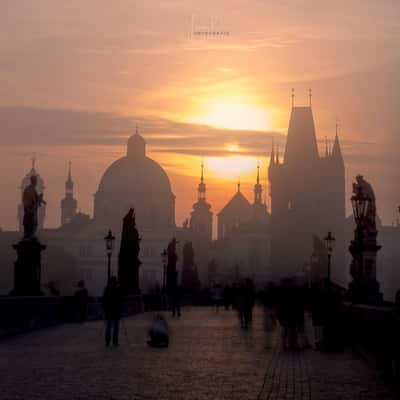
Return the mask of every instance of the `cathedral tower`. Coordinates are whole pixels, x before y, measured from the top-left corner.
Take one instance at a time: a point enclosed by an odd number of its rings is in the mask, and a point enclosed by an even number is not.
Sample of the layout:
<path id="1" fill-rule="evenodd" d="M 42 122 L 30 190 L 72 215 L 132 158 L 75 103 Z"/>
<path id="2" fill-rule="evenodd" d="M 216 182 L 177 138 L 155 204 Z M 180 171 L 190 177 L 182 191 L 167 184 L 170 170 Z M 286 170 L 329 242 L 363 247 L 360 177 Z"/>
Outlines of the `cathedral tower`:
<path id="1" fill-rule="evenodd" d="M 213 214 L 211 211 L 211 206 L 206 200 L 206 185 L 204 181 L 204 166 L 205 165 L 201 164 L 201 175 L 200 182 L 198 186 L 198 198 L 197 202 L 193 206 L 193 211 L 191 212 L 190 223 L 190 227 L 194 233 L 207 240 L 210 241 L 212 240 L 212 218 Z"/>
<path id="2" fill-rule="evenodd" d="M 72 180 L 71 171 L 71 162 L 69 162 L 68 176 L 65 185 L 65 197 L 61 201 L 61 227 L 71 222 L 75 216 L 77 212 L 77 200 L 73 196 L 73 190 L 74 184 Z"/>

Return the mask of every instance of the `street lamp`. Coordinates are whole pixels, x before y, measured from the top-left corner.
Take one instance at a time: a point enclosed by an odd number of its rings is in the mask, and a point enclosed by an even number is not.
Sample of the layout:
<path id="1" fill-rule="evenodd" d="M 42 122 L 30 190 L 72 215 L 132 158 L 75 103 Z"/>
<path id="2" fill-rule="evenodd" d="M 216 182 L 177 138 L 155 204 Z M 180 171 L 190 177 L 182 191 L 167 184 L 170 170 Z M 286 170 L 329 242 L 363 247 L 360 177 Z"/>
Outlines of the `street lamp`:
<path id="1" fill-rule="evenodd" d="M 328 235 L 324 238 L 328 255 L 328 282 L 330 282 L 331 278 L 331 259 L 334 246 L 335 242 L 336 239 L 333 236 L 331 232 L 328 232 Z"/>
<path id="2" fill-rule="evenodd" d="M 351 198 L 351 200 L 353 211 L 354 216 L 357 227 L 360 228 L 366 216 L 370 200 L 369 196 L 365 195 L 363 192 L 361 187 L 359 187 L 357 191 Z"/>
<path id="3" fill-rule="evenodd" d="M 107 278 L 107 282 L 111 281 L 110 280 L 111 274 L 111 256 L 114 248 L 114 244 L 115 238 L 112 234 L 112 232 L 113 231 L 109 230 L 107 236 L 104 237 L 106 249 L 106 251 L 108 259 Z"/>

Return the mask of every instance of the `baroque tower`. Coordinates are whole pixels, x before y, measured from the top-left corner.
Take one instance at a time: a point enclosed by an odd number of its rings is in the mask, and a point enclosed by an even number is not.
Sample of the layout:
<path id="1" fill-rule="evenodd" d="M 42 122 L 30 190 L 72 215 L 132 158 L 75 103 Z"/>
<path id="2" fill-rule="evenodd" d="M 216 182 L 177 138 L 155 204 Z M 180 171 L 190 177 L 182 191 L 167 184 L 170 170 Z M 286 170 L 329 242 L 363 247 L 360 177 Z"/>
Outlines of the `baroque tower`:
<path id="1" fill-rule="evenodd" d="M 197 202 L 193 206 L 193 211 L 191 212 L 190 223 L 190 227 L 194 233 L 207 240 L 211 242 L 212 238 L 212 220 L 213 214 L 211 211 L 211 206 L 206 200 L 206 185 L 204 181 L 204 166 L 202 162 L 201 167 L 201 175 L 200 182 L 198 186 L 198 198 Z"/>
<path id="2" fill-rule="evenodd" d="M 345 169 L 337 131 L 332 152 L 326 151 L 325 157 L 320 157 L 317 143 L 311 100 L 309 106 L 292 106 L 283 163 L 279 159 L 279 152 L 272 143 L 269 171 L 270 191 L 272 212 L 271 219 L 271 265 L 276 277 L 282 277 L 296 274 L 304 270 L 304 266 L 308 264 L 313 251 L 313 242 L 314 238 L 322 239 L 330 230 L 336 238 L 336 245 L 332 260 L 332 278 L 339 283 L 344 283 L 346 268 L 344 264 L 345 247 L 344 242 L 345 210 Z"/>
<path id="3" fill-rule="evenodd" d="M 77 200 L 73 196 L 73 192 L 74 184 L 72 180 L 71 171 L 71 162 L 69 162 L 68 175 L 67 179 L 65 183 L 65 197 L 62 199 L 60 204 L 61 208 L 61 227 L 71 222 L 76 215 L 77 211 Z"/>

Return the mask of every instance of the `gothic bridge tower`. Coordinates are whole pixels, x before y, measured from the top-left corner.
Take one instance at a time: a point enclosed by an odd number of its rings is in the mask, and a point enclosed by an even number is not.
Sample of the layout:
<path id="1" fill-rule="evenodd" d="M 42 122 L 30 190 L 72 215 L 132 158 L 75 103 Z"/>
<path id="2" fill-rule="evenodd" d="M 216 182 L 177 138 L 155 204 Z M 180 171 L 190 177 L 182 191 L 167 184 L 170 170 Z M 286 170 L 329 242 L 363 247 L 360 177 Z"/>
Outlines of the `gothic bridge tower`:
<path id="1" fill-rule="evenodd" d="M 327 151 L 324 157 L 320 157 L 317 142 L 310 94 L 310 104 L 306 106 L 292 106 L 284 156 L 284 161 L 280 161 L 279 152 L 272 143 L 269 171 L 271 206 L 271 265 L 277 278 L 294 275 L 302 271 L 309 261 L 313 251 L 313 241 L 314 237 L 322 239 L 327 232 L 331 231 L 337 239 L 337 243 L 332 260 L 334 264 L 332 269 L 333 279 L 342 284 L 346 268 L 344 264 L 345 184 L 345 169 L 337 131 L 332 152 Z"/>

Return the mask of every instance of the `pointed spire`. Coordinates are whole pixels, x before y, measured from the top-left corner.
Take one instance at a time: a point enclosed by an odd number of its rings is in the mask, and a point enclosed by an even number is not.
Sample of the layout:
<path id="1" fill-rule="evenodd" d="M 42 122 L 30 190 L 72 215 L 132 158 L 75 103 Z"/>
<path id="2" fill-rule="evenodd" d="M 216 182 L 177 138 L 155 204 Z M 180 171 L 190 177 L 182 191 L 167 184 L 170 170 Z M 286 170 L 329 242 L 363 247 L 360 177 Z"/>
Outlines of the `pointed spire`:
<path id="1" fill-rule="evenodd" d="M 262 204 L 262 186 L 260 183 L 260 167 L 258 162 L 257 167 L 257 174 L 256 183 L 254 186 L 254 204 Z"/>
<path id="2" fill-rule="evenodd" d="M 329 137 L 325 136 L 325 157 L 328 158 L 329 156 L 328 140 L 328 138 Z"/>
<path id="3" fill-rule="evenodd" d="M 270 158 L 270 168 L 275 162 L 275 150 L 274 137 L 272 137 L 271 149 Z"/>
<path id="4" fill-rule="evenodd" d="M 292 108 L 294 108 L 295 93 L 295 89 L 293 87 L 291 90 L 291 96 Z"/>
<path id="5" fill-rule="evenodd" d="M 204 164 L 202 161 L 201 166 L 201 173 L 200 182 L 198 186 L 198 200 L 205 200 L 206 196 L 206 186 L 204 182 Z"/>
<path id="6" fill-rule="evenodd" d="M 36 160 L 36 156 L 34 154 L 33 157 L 31 159 L 31 170 L 34 171 L 35 171 Z"/>
<path id="7" fill-rule="evenodd" d="M 279 144 L 277 144 L 276 151 L 276 159 L 275 161 L 278 166 L 280 164 L 279 155 Z"/>
<path id="8" fill-rule="evenodd" d="M 240 176 L 238 179 L 237 188 L 237 192 L 240 193 L 241 189 Z"/>
<path id="9" fill-rule="evenodd" d="M 305 163 L 312 163 L 319 159 L 318 147 L 312 111 L 312 107 L 294 107 L 291 113 L 284 155 L 284 160 L 285 164 L 291 164 L 296 168 L 301 166 Z"/>
<path id="10" fill-rule="evenodd" d="M 342 164 L 344 164 L 344 162 L 340 144 L 338 131 L 339 127 L 338 121 L 336 118 L 336 131 L 335 138 L 332 151 L 332 158 L 341 163 Z"/>
<path id="11" fill-rule="evenodd" d="M 312 107 L 312 90 L 310 87 L 308 91 L 309 93 L 309 106 Z"/>
<path id="12" fill-rule="evenodd" d="M 72 180 L 71 175 L 71 167 L 72 163 L 73 162 L 69 161 L 68 166 L 68 180 L 72 181 L 70 180 Z"/>
<path id="13" fill-rule="evenodd" d="M 65 185 L 65 190 L 66 196 L 69 195 L 73 196 L 73 187 L 74 185 L 72 180 L 71 165 L 72 165 L 71 161 L 69 161 L 68 166 L 68 172 L 67 179 Z"/>
<path id="14" fill-rule="evenodd" d="M 138 132 L 138 125 L 136 122 L 136 126 L 135 131 L 136 135 L 140 134 Z"/>

